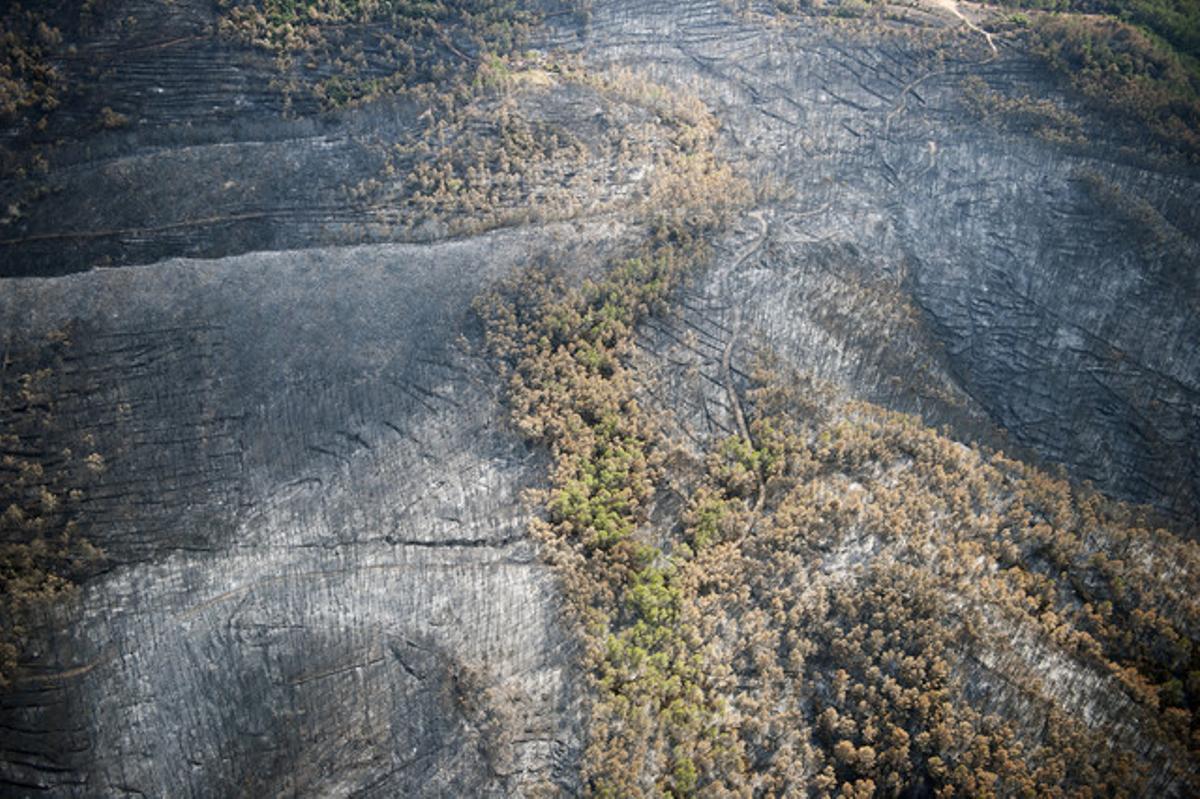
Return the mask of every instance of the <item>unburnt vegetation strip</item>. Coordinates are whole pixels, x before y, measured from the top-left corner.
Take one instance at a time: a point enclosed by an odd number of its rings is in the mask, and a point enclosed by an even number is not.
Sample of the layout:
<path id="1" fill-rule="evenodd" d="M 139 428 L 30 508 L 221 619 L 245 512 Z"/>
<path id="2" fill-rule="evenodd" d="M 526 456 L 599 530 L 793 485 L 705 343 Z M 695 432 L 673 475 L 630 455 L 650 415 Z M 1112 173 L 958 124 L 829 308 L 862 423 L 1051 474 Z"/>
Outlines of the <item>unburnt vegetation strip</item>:
<path id="1" fill-rule="evenodd" d="M 780 368 L 760 367 L 745 398 L 745 427 L 688 460 L 659 424 L 665 409 L 648 407 L 634 342 L 638 321 L 670 309 L 673 292 L 711 256 L 706 243 L 751 202 L 747 188 L 713 155 L 714 139 L 683 123 L 676 166 L 700 163 L 704 168 L 658 174 L 675 186 L 676 203 L 640 205 L 643 242 L 585 280 L 562 264 L 541 264 L 476 301 L 491 351 L 501 365 L 516 428 L 552 454 L 548 487 L 532 496 L 541 512 L 531 527 L 563 581 L 569 613 L 581 638 L 590 691 L 582 780 L 595 796 L 875 796 L 927 791 L 939 796 L 1137 795 L 1166 763 L 1184 763 L 1194 756 L 1199 682 L 1195 647 L 1200 609 L 1185 590 L 1200 569 L 1196 547 L 1150 525 L 1133 510 L 1008 458 L 961 445 L 908 417 L 839 398 L 838 392 Z M 1060 661 L 1102 687 L 1085 700 L 1137 720 L 1133 735 L 1085 723 L 1082 708 L 1057 701 L 1048 662 Z M 684 509 L 668 522 L 650 516 L 670 484 L 685 487 Z M 988 676 L 1019 673 L 1023 690 L 989 687 Z M 1182 770 L 1168 779 L 1195 780 Z"/>

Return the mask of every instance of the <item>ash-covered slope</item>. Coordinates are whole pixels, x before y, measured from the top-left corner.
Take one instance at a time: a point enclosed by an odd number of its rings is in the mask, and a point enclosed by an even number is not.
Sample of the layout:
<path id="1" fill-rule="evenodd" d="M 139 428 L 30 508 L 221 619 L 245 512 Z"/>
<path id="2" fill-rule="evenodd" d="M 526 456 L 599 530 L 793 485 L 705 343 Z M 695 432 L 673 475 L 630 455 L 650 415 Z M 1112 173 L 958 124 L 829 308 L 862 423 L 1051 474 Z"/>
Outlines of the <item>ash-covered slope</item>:
<path id="1" fill-rule="evenodd" d="M 89 436 L 105 467 L 85 483 L 78 510 L 90 540 L 106 552 L 105 570 L 60 610 L 62 627 L 30 651 L 34 660 L 4 698 L 7 790 L 19 792 L 37 785 L 89 796 L 137 789 L 159 795 L 312 793 L 377 795 L 514 793 L 538 781 L 560 779 L 575 742 L 568 696 L 571 642 L 554 625 L 555 583 L 525 536 L 519 491 L 539 479 L 541 459 L 503 427 L 492 371 L 459 347 L 473 295 L 551 240 L 555 230 L 530 230 L 435 246 L 394 245 L 242 256 L 206 262 L 183 261 L 13 285 L 3 295 L 1 316 L 26 319 L 22 339 L 30 343 L 66 326 L 69 352 L 56 383 L 55 414 L 61 429 Z"/>
<path id="2" fill-rule="evenodd" d="M 1185 795 L 1196 778 L 1186 742 L 1163 743 L 1183 722 L 1156 712 L 1200 698 L 1200 687 L 1169 683 L 1194 661 L 1193 551 L 1167 534 L 1139 544 L 1141 525 L 1058 483 L 1045 484 L 852 401 L 918 414 L 956 438 L 1016 451 L 1121 498 L 1152 503 L 1187 534 L 1200 508 L 1200 333 L 1196 265 L 1200 184 L 1192 167 L 1133 157 L 1121 136 L 1027 55 L 932 8 L 850 23 L 711 2 L 605 2 L 547 7 L 524 52 L 502 50 L 502 33 L 454 21 L 409 32 L 416 61 L 436 59 L 445 94 L 387 90 L 396 50 L 384 21 L 347 25 L 284 62 L 208 2 L 111 2 L 67 33 L 71 54 L 45 47 L 71 85 L 44 128 L 13 123 L 5 146 L 21 175 L 3 184 L 1 320 L 14 487 L 49 519 L 44 530 L 6 519 L 5 541 L 56 532 L 69 516 L 106 558 L 83 569 L 80 592 L 32 614 L 12 687 L 0 699 L 0 779 L 13 795 L 543 795 L 605 786 L 604 744 L 615 739 L 642 758 L 621 791 L 687 793 L 686 735 L 613 720 L 593 676 L 627 667 L 596 657 L 632 624 L 618 545 L 607 634 L 577 631 L 579 577 L 553 537 L 529 538 L 529 518 L 562 511 L 520 503 L 562 450 L 549 433 L 514 430 L 502 401 L 514 385 L 484 341 L 471 299 L 536 264 L 563 274 L 566 286 L 602 274 L 608 256 L 634 253 L 658 210 L 730 205 L 729 219 L 680 222 L 712 238 L 713 249 L 616 351 L 658 432 L 644 432 L 659 486 L 629 516 L 635 539 L 668 560 L 697 555 L 664 576 L 688 639 L 662 641 L 709 661 L 697 691 L 729 701 L 712 728 L 728 748 L 689 759 L 699 787 L 816 793 L 887 771 L 916 792 L 959 782 L 947 760 L 1037 786 L 1080 786 L 1097 767 L 1160 795 Z M 840 652 L 836 638 L 896 633 L 873 615 L 899 591 L 912 657 L 953 676 L 934 691 L 951 708 L 903 767 L 866 729 L 934 725 L 928 716 L 873 715 L 848 701 L 885 661 L 886 646 Z M 770 350 L 786 380 L 819 387 L 785 412 L 810 424 L 787 446 L 824 464 L 816 477 L 802 470 L 723 483 L 705 461 L 730 434 L 758 447 L 768 404 L 748 399 L 755 351 Z M 987 112 L 979 98 L 1039 96 L 1076 128 L 1066 142 L 1020 115 Z M 695 536 L 697 490 L 721 493 L 723 531 L 707 554 Z M 672 582 L 703 567 L 749 605 Z M 769 638 L 799 654 L 780 670 L 741 645 Z M 1136 611 L 1142 641 L 1106 639 L 1110 625 Z M 970 727 L 990 753 L 971 762 L 950 722 Z M 1048 753 L 1055 746 L 1102 753 L 1058 770 Z M 956 497 L 956 481 L 982 480 L 968 512 Z M 894 496 L 912 480 L 919 513 Z M 750 191 L 712 166 L 719 155 Z"/>
<path id="3" fill-rule="evenodd" d="M 1156 504 L 1194 520 L 1200 495 L 1200 464 L 1196 462 L 1197 350 L 1197 183 L 1194 170 L 1176 163 L 1140 167 L 1131 153 L 1146 143 L 1123 139 L 1028 56 L 999 41 L 999 50 L 952 18 L 910 11 L 904 22 L 834 24 L 827 18 L 745 16 L 712 3 L 597 3 L 587 15 L 555 13 L 561 31 L 537 33 L 541 45 L 579 50 L 592 65 L 629 65 L 669 87 L 689 90 L 711 105 L 722 124 L 730 159 L 745 160 L 756 181 L 779 189 L 746 222 L 763 256 L 740 260 L 736 276 L 717 269 L 711 278 L 736 288 L 747 316 L 819 371 L 870 388 L 869 395 L 937 422 L 974 420 L 963 431 L 976 435 L 989 423 L 1007 430 L 1016 443 L 1126 499 Z M 637 178 L 612 166 L 580 179 L 598 153 L 593 140 L 578 159 L 524 176 L 543 187 L 566 187 L 551 198 L 522 187 L 487 185 L 476 205 L 439 203 L 413 175 L 423 159 L 445 157 L 425 131 L 436 102 L 387 99 L 333 115 L 320 114 L 318 100 L 285 82 L 268 55 L 216 34 L 205 3 L 171 14 L 130 1 L 81 43 L 63 71 L 85 83 L 50 120 L 50 129 L 21 139 L 50 164 L 6 188 L 5 272 L 40 274 L 183 255 L 216 256 L 245 251 L 427 237 L 527 220 L 526 199 L 545 218 L 588 216 L 610 208 L 594 196 L 626 193 Z M 912 347 L 879 332 L 888 321 L 854 317 L 843 291 L 895 293 L 933 337 Z M 551 100 L 532 113 L 538 121 L 589 139 L 578 99 Z M 980 118 L 979 97 L 1048 97 L 1049 109 Z M 104 129 L 100 108 L 116 109 L 130 120 L 122 128 Z M 383 56 L 363 35 L 368 76 Z M 1071 126 L 1069 146 L 1046 133 L 1055 124 Z M 911 373 L 911 354 L 936 360 Z M 284 90 L 294 116 L 280 115 Z"/>
<path id="4" fill-rule="evenodd" d="M 693 90 L 711 104 L 731 140 L 731 152 L 748 161 L 755 179 L 788 195 L 760 206 L 743 224 L 755 252 L 719 260 L 702 291 L 717 305 L 741 310 L 742 318 L 807 370 L 857 387 L 868 398 L 979 434 L 987 423 L 1006 429 L 1012 439 L 1123 498 L 1159 504 L 1195 520 L 1200 499 L 1200 463 L 1196 458 L 1200 363 L 1197 269 L 1200 189 L 1193 169 L 1137 167 L 1113 140 L 1100 119 L 1087 124 L 1091 145 L 1068 148 L 1031 134 L 1028 121 L 1017 132 L 979 121 L 962 87 L 972 77 L 984 82 L 987 91 L 1055 98 L 1064 108 L 1082 112 L 1031 59 L 1005 47 L 994 53 L 981 35 L 944 45 L 940 58 L 929 55 L 935 30 L 856 25 L 847 30 L 802 20 L 793 25 L 736 24 L 715 2 L 688 4 L 685 12 L 672 3 L 598 3 L 586 41 L 591 59 L 639 65 L 664 82 Z M 923 341 L 909 331 L 923 328 L 932 336 Z"/>

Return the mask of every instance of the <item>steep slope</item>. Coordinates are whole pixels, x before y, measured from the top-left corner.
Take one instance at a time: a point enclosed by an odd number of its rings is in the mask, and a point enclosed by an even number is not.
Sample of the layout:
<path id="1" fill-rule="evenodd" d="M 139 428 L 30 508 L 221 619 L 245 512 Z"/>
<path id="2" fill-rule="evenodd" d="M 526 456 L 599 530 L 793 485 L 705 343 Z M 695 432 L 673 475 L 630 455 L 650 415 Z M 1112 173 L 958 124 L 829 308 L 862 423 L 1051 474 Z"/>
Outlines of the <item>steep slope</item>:
<path id="1" fill-rule="evenodd" d="M 108 555 L 104 571 L 58 612 L 71 623 L 43 641 L 3 702 L 9 789 L 39 785 L 90 795 L 135 788 L 174 796 L 249 793 L 511 793 L 540 780 L 552 780 L 573 742 L 568 686 L 571 643 L 553 625 L 554 581 L 525 538 L 518 491 L 537 480 L 540 460 L 500 425 L 491 371 L 455 343 L 476 292 L 549 240 L 551 230 L 496 235 L 477 242 L 420 247 L 398 245 L 190 262 L 21 284 L 4 294 L 2 317 L 13 320 L 22 306 L 40 309 L 26 336 L 72 321 L 72 351 L 54 411 L 66 429 L 92 431 L 107 468 L 87 486 L 80 513 L 91 540 Z M 494 737 L 495 714 L 520 725 L 520 739 Z"/>
<path id="2" fill-rule="evenodd" d="M 44 567 L 55 603 L 12 596 L 23 627 L 12 687 L 0 697 L 0 775 L 9 793 L 212 795 L 834 794 L 1119 792 L 1180 796 L 1196 791 L 1195 521 L 1200 510 L 1200 359 L 1195 265 L 1200 187 L 1193 169 L 1166 155 L 1131 154 L 1128 135 L 1006 37 L 938 8 L 892 8 L 857 19 L 796 15 L 788 4 L 625 2 L 529 5 L 441 1 L 430 17 L 404 3 L 316 3 L 304 19 L 269 1 L 240 12 L 205 2 L 115 1 L 46 11 L 64 39 L 23 21 L 59 107 L 35 91 L 6 129 L 0 300 L 7 482 L 4 563 Z M 1062 464 L 1071 483 L 994 452 L 998 448 L 1040 465 Z M 1110 496 L 1154 505 L 1134 511 L 1079 485 L 1086 479 Z"/>

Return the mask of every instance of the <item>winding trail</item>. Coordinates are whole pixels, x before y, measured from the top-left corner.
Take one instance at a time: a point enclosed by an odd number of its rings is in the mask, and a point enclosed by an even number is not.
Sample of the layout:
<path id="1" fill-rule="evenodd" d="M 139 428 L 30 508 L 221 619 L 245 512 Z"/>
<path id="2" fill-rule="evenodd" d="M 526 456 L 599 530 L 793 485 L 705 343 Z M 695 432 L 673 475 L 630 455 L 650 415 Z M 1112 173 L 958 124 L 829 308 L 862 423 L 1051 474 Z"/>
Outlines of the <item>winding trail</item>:
<path id="1" fill-rule="evenodd" d="M 970 29 L 983 35 L 993 53 L 998 55 L 998 50 L 994 42 L 992 34 L 982 29 L 962 13 L 959 9 L 957 0 L 928 0 L 929 4 L 933 7 L 947 12 L 962 21 L 964 25 Z"/>

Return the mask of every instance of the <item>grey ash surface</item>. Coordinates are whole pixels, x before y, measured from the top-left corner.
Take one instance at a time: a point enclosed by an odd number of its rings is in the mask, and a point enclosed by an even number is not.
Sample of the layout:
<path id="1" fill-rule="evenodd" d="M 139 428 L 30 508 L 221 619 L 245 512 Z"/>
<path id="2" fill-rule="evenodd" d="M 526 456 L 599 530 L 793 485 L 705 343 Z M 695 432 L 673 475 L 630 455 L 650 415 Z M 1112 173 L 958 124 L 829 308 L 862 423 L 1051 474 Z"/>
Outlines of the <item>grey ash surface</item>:
<path id="1" fill-rule="evenodd" d="M 59 413 L 68 428 L 93 431 L 110 465 L 89 496 L 89 536 L 110 554 L 110 566 L 49 624 L 30 654 L 33 676 L 0 701 L 0 784 L 5 794 L 206 796 L 300 794 L 381 796 L 523 794 L 549 782 L 571 792 L 580 742 L 570 638 L 560 623 L 556 584 L 525 536 L 520 490 L 541 481 L 546 464 L 507 428 L 498 381 L 482 356 L 468 303 L 491 283 L 552 249 L 590 252 L 616 236 L 606 220 L 535 226 L 433 244 L 391 243 L 345 192 L 380 166 L 373 148 L 402 134 L 420 111 L 387 101 L 341 114 L 282 119 L 267 59 L 213 39 L 203 3 L 182 3 L 129 46 L 102 36 L 78 60 L 105 64 L 105 80 L 55 121 L 69 138 L 51 152 L 45 196 L 16 181 L 0 190 L 22 213 L 0 229 L 0 339 L 30 343 L 65 322 L 75 325 L 71 393 Z M 640 340 L 672 402 L 690 410 L 694 435 L 713 435 L 729 424 L 718 380 L 685 380 L 689 366 L 714 377 L 732 336 L 739 370 L 755 339 L 769 341 L 788 362 L 850 392 L 949 426 L 957 435 L 1031 453 L 1122 498 L 1154 503 L 1186 527 L 1200 510 L 1200 296 L 1196 274 L 1200 181 L 1183 167 L 1150 167 L 1125 155 L 1091 116 L 1092 145 L 1071 149 L 981 123 L 964 109 L 959 86 L 966 75 L 1071 101 L 1020 53 L 985 48 L 929 66 L 919 41 L 841 33 L 824 23 L 777 29 L 734 18 L 719 2 L 596 2 L 587 27 L 547 33 L 548 43 L 582 50 L 591 64 L 628 64 L 704 98 L 724 123 L 729 153 L 760 183 L 785 188 L 743 220 L 670 316 L 647 325 Z M 1084 184 L 1089 169 L 1152 207 L 1167 234 L 1148 241 L 1138 222 L 1105 205 Z M 132 126 L 114 131 L 86 128 L 101 105 L 129 114 Z M 153 14 L 149 2 L 127 2 L 132 13 Z"/>

